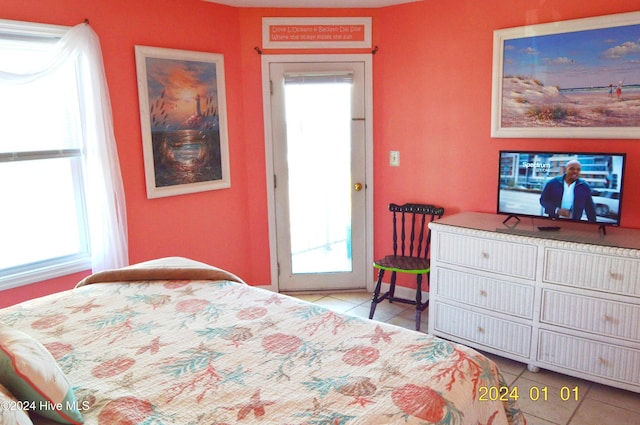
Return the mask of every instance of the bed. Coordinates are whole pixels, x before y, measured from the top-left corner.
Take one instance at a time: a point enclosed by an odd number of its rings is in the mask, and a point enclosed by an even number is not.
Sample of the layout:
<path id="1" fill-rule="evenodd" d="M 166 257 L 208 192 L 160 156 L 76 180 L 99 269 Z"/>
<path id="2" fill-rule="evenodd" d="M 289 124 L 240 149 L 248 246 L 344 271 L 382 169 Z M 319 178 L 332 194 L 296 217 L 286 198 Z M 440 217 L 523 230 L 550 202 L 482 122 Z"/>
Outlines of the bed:
<path id="1" fill-rule="evenodd" d="M 117 270 L 97 273 L 81 281 L 75 289 L 32 300 L 0 310 L 0 339 L 7 363 L 19 363 L 10 343 L 17 340 L 28 346 L 28 355 L 50 356 L 52 363 L 41 362 L 44 377 L 26 379 L 39 398 L 38 404 L 25 396 L 0 402 L 2 423 L 30 423 L 12 408 L 26 408 L 34 424 L 73 423 L 121 425 L 264 424 L 314 424 L 341 425 L 366 424 L 423 424 L 524 425 L 526 420 L 508 391 L 495 363 L 470 348 L 410 330 L 337 313 L 303 301 L 247 285 L 237 275 L 189 259 L 174 257 L 147 262 Z M 50 397 L 43 388 L 53 383 L 63 386 Z M 3 391 L 12 396 L 11 384 Z"/>

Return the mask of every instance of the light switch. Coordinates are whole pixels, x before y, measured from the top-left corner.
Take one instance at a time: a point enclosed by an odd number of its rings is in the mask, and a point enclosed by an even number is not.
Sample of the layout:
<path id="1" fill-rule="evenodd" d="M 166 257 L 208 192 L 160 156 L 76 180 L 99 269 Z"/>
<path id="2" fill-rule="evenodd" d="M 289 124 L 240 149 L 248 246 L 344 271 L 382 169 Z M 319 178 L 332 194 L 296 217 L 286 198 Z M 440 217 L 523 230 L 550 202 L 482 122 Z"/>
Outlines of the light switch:
<path id="1" fill-rule="evenodd" d="M 396 166 L 396 167 L 400 165 L 400 152 L 398 151 L 390 151 L 390 161 L 389 159 L 390 166 Z"/>

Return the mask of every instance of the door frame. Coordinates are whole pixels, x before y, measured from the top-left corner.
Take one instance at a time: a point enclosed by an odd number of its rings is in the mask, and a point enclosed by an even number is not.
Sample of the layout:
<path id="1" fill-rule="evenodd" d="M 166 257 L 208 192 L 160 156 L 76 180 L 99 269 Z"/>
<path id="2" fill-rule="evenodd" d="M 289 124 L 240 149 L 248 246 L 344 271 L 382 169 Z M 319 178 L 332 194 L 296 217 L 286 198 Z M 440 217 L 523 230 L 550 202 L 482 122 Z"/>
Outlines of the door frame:
<path id="1" fill-rule="evenodd" d="M 279 293 L 279 281 L 276 236 L 275 189 L 275 178 L 273 158 L 273 145 L 272 128 L 270 68 L 270 63 L 321 62 L 363 62 L 365 71 L 365 81 L 364 86 L 365 94 L 365 195 L 365 261 L 368 266 L 365 270 L 366 288 L 370 293 L 373 289 L 374 280 L 373 259 L 373 139 L 373 111 L 372 54 L 287 54 L 285 55 L 261 55 L 263 105 L 264 127 L 266 182 L 268 210 L 269 250 L 271 274 L 271 284 L 269 289 Z"/>

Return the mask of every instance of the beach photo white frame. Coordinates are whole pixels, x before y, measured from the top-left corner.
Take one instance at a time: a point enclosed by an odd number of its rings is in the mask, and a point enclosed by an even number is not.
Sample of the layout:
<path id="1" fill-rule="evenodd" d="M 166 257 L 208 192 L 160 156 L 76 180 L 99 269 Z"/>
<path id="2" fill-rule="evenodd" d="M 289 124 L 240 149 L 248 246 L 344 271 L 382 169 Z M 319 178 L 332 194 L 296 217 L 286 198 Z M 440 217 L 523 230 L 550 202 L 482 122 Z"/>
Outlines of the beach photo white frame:
<path id="1" fill-rule="evenodd" d="M 229 162 L 224 64 L 223 54 L 171 49 L 136 45 L 135 53 L 147 195 L 148 199 L 228 188 L 231 186 Z"/>
<path id="2" fill-rule="evenodd" d="M 640 139 L 640 12 L 627 13 L 503 29 L 494 31 L 492 87 L 491 138 L 583 138 Z M 621 93 L 616 93 L 617 86 L 621 86 Z"/>

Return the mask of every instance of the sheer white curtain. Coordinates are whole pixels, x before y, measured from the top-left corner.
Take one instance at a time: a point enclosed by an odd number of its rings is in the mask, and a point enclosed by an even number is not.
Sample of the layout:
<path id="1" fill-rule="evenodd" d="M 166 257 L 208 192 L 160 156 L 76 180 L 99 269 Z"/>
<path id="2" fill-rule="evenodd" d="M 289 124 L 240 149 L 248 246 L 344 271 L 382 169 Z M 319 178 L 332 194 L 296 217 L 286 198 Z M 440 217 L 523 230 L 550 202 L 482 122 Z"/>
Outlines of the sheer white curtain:
<path id="1" fill-rule="evenodd" d="M 96 34 L 88 24 L 83 23 L 69 29 L 49 50 L 40 64 L 32 69 L 16 71 L 14 66 L 9 73 L 0 62 L 0 84 L 17 84 L 33 81 L 47 75 L 65 64 L 71 62 L 76 64 L 79 78 L 78 91 L 82 132 L 82 148 L 84 155 L 84 185 L 86 193 L 92 263 L 92 272 L 121 267 L 128 265 L 128 243 L 125 198 L 114 133 L 110 101 L 99 40 Z"/>

